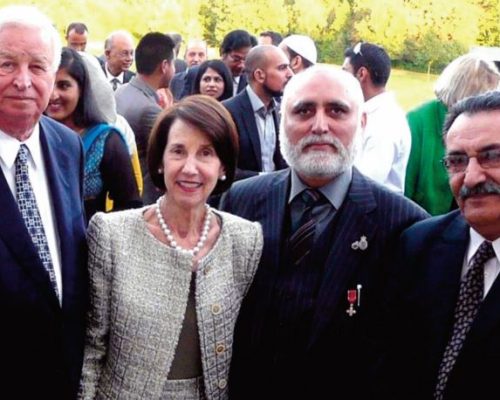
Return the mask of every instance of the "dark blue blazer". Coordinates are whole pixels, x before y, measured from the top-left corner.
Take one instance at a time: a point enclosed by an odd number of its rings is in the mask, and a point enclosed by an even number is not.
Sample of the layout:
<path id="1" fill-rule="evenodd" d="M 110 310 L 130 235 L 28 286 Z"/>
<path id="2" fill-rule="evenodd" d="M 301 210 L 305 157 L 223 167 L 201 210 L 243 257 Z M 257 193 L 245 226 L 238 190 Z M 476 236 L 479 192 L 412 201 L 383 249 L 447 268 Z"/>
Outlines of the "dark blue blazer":
<path id="1" fill-rule="evenodd" d="M 401 231 L 413 223 L 428 216 L 425 211 L 410 201 L 385 189 L 362 175 L 355 168 L 348 194 L 334 220 L 335 225 L 332 234 L 309 332 L 309 342 L 306 349 L 289 348 L 289 353 L 295 355 L 288 364 L 276 362 L 262 345 L 263 337 L 273 333 L 266 331 L 265 321 L 276 316 L 268 316 L 268 311 L 279 269 L 286 251 L 284 246 L 291 172 L 287 169 L 237 182 L 222 198 L 221 209 L 262 224 L 264 235 L 264 248 L 258 270 L 249 292 L 243 303 L 236 326 L 229 386 L 232 399 L 273 398 L 293 399 L 318 398 L 359 399 L 365 398 L 369 372 L 379 355 L 376 331 L 387 265 L 394 251 L 394 244 Z M 345 312 L 349 307 L 346 290 L 355 288 L 358 284 L 362 285 L 361 303 L 355 315 L 351 317 Z M 351 244 L 359 240 L 364 235 L 368 242 L 367 250 L 353 249 Z"/>
<path id="2" fill-rule="evenodd" d="M 469 240 L 469 227 L 460 212 L 456 210 L 443 216 L 435 217 L 414 225 L 403 233 L 399 246 L 400 252 L 394 268 L 386 319 L 390 322 L 385 336 L 390 350 L 380 369 L 382 378 L 378 381 L 385 384 L 386 398 L 432 400 L 440 363 L 452 330 L 454 312 L 458 296 L 463 264 Z M 449 378 L 444 399 L 489 399 L 498 397 L 498 367 L 500 363 L 500 280 L 496 279 L 475 319 Z"/>
<path id="3" fill-rule="evenodd" d="M 79 380 L 83 354 L 85 312 L 87 303 L 87 284 L 85 230 L 82 196 L 83 168 L 84 164 L 82 144 L 77 134 L 51 119 L 42 116 L 40 123 L 40 139 L 60 242 L 63 295 L 63 303 L 61 307 L 23 221 L 16 201 L 3 175 L 0 171 L 0 315 L 1 320 L 0 339 L 0 361 L 2 372 L 0 393 L 2 398 L 23 399 L 45 398 L 49 399 L 70 399 L 75 397 Z"/>
<path id="4" fill-rule="evenodd" d="M 236 175 L 235 179 L 238 180 L 257 175 L 262 170 L 262 161 L 261 148 L 259 134 L 251 102 L 247 91 L 245 90 L 237 95 L 227 100 L 223 101 L 223 105 L 228 109 L 237 127 L 239 139 L 239 154 Z M 280 151 L 279 138 L 279 122 L 276 110 L 273 114 L 276 134 L 276 145 L 273 159 L 275 164 L 276 170 L 285 169 L 287 165 L 282 156 Z"/>

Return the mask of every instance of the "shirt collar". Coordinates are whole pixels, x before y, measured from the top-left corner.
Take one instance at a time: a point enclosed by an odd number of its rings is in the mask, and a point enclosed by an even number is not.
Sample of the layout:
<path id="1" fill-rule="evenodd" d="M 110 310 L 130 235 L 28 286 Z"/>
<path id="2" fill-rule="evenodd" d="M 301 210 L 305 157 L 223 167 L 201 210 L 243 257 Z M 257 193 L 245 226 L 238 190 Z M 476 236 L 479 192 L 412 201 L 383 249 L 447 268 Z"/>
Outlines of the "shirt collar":
<path id="1" fill-rule="evenodd" d="M 371 113 L 375 111 L 380 107 L 385 104 L 392 102 L 396 101 L 395 100 L 394 94 L 391 92 L 383 92 L 373 97 L 366 101 L 365 102 L 363 106 L 363 110 L 367 113 Z"/>
<path id="2" fill-rule="evenodd" d="M 483 241 L 487 240 L 475 230 L 470 226 L 470 241 L 467 253 L 467 266 L 469 263 Z M 500 237 L 495 240 L 491 242 L 497 259 L 500 263 Z"/>
<path id="3" fill-rule="evenodd" d="M 267 109 L 265 105 L 252 88 L 251 85 L 247 85 L 246 88 L 254 113 L 263 113 L 264 115 L 268 112 L 272 112 L 275 108 L 275 102 L 274 98 L 272 99 L 269 107 Z"/>
<path id="4" fill-rule="evenodd" d="M 40 141 L 39 124 L 37 123 L 34 127 L 32 133 L 28 139 L 22 142 L 0 130 L 0 157 L 8 168 L 12 168 L 18 153 L 21 144 L 25 144 L 28 148 L 35 168 L 42 165 L 42 155 Z"/>
<path id="5" fill-rule="evenodd" d="M 323 186 L 318 189 L 329 202 L 336 210 L 340 209 L 347 194 L 352 178 L 352 168 L 348 168 L 348 169 Z M 296 196 L 309 187 L 305 184 L 302 181 L 293 169 L 291 171 L 291 186 L 290 195 L 288 201 L 289 205 L 293 201 Z"/>
<path id="6" fill-rule="evenodd" d="M 109 82 L 114 81 L 112 80 L 116 79 L 122 84 L 123 84 L 124 76 L 124 72 L 122 71 L 119 75 L 115 76 L 111 73 L 108 67 L 108 65 L 106 62 L 106 75 L 108 79 Z"/>

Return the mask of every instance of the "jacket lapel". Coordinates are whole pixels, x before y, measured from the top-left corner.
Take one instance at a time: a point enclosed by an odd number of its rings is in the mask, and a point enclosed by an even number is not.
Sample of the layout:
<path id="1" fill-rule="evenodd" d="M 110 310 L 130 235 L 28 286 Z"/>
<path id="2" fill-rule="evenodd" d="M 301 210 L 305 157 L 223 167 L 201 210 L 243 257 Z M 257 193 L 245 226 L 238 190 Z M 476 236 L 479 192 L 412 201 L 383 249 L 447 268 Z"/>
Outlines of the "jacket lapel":
<path id="1" fill-rule="evenodd" d="M 339 302 L 343 302 L 347 296 L 348 283 L 358 270 L 365 260 L 363 251 L 351 248 L 352 243 L 360 240 L 361 236 L 365 236 L 369 244 L 374 237 L 377 227 L 368 214 L 377 206 L 370 185 L 366 181 L 357 171 L 353 169 L 353 176 L 350 189 L 344 203 L 335 218 L 334 225 L 334 233 L 332 237 L 332 246 L 325 263 L 325 270 L 318 297 L 309 344 L 310 346 L 315 342 L 331 319 L 339 306 Z"/>
<path id="2" fill-rule="evenodd" d="M 242 104 L 241 111 L 241 117 L 245 126 L 245 130 L 249 138 L 257 165 L 260 172 L 262 169 L 262 163 L 261 148 L 259 134 L 256 123 L 253 109 L 247 92 L 245 91 L 241 93 L 241 100 Z"/>

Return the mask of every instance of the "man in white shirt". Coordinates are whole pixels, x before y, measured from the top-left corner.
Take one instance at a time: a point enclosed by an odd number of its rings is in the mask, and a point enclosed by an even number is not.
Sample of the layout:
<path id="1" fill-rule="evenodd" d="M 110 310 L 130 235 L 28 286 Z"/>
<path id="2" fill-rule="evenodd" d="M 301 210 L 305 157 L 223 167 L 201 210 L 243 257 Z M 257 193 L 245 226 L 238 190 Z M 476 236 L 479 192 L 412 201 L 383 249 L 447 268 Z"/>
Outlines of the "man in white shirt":
<path id="1" fill-rule="evenodd" d="M 386 85 L 390 75 L 391 65 L 389 57 L 385 50 L 381 47 L 373 44 L 360 42 L 355 46 L 346 50 L 343 69 L 353 74 L 359 80 L 365 100 L 364 110 L 367 116 L 366 126 L 363 133 L 355 162 L 355 166 L 364 174 L 397 193 L 403 193 L 404 188 L 406 168 L 409 158 L 411 143 L 411 135 L 404 111 L 397 103 L 393 94 L 386 91 Z"/>
<path id="2" fill-rule="evenodd" d="M 400 262 L 396 263 L 394 272 L 395 280 L 387 291 L 392 298 L 388 319 L 393 322 L 387 330 L 386 339 L 391 346 L 386 367 L 382 369 L 384 388 L 389 394 L 381 394 L 376 398 L 421 399 L 476 399 L 498 398 L 498 365 L 500 349 L 500 283 L 498 276 L 500 269 L 500 145 L 500 91 L 465 99 L 452 107 L 447 117 L 444 128 L 446 152 L 443 162 L 448 171 L 450 186 L 460 209 L 415 225 L 403 233 L 400 245 Z"/>
<path id="3" fill-rule="evenodd" d="M 83 176 L 83 149 L 78 134 L 42 115 L 49 101 L 60 60 L 61 46 L 59 35 L 48 18 L 33 7 L 13 6 L 0 9 L 0 255 L 0 305 L 2 324 L 0 331 L 0 360 L 2 372 L 2 397 L 14 399 L 76 399 L 83 354 L 84 332 L 87 295 L 85 225 L 82 196 Z"/>

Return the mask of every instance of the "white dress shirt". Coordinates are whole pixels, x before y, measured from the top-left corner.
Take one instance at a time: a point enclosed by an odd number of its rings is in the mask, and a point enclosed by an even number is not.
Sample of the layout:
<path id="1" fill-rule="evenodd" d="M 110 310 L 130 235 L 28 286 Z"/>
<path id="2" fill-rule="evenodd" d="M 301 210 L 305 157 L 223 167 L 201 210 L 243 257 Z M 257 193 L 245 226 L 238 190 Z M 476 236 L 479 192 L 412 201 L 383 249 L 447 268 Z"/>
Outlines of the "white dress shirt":
<path id="1" fill-rule="evenodd" d="M 275 170 L 274 155 L 276 147 L 277 137 L 275 124 L 273 114 L 275 108 L 274 99 L 271 101 L 271 105 L 268 109 L 262 101 L 253 90 L 249 84 L 246 88 L 254 113 L 254 116 L 258 130 L 261 153 L 262 172 L 271 172 Z"/>
<path id="2" fill-rule="evenodd" d="M 491 243 L 495 253 L 495 257 L 487 261 L 484 266 L 484 298 L 491 288 L 500 271 L 500 237 Z M 480 246 L 486 239 L 483 237 L 476 231 L 472 228 L 470 228 L 470 239 L 467 251 L 465 257 L 462 270 L 462 279 L 470 267 L 470 263 L 472 258 Z"/>
<path id="3" fill-rule="evenodd" d="M 124 84 L 124 72 L 122 71 L 119 75 L 115 76 L 112 74 L 108 68 L 108 64 L 106 62 L 105 67 L 106 73 L 106 77 L 111 86 L 113 86 L 113 82 L 115 79 L 119 82 L 117 82 L 118 86 L 119 87 Z"/>
<path id="4" fill-rule="evenodd" d="M 401 195 L 404 191 L 406 169 L 409 157 L 411 145 L 411 135 L 404 111 L 397 103 L 393 94 L 389 92 L 384 92 L 370 99 L 364 103 L 364 110 L 367 116 L 366 126 L 362 134 L 361 147 L 358 151 L 354 164 L 363 174 Z"/>
<path id="5" fill-rule="evenodd" d="M 21 142 L 1 131 L 0 132 L 0 166 L 6 180 L 13 195 L 16 200 L 15 170 L 15 162 L 21 144 L 25 144 L 29 150 L 29 154 L 28 171 L 31 185 L 34 193 L 46 236 L 54 270 L 57 285 L 62 300 L 62 282 L 60 248 L 60 244 L 55 217 L 54 208 L 51 196 L 47 174 L 40 141 L 39 125 L 37 123 L 30 137 L 26 141 Z"/>

